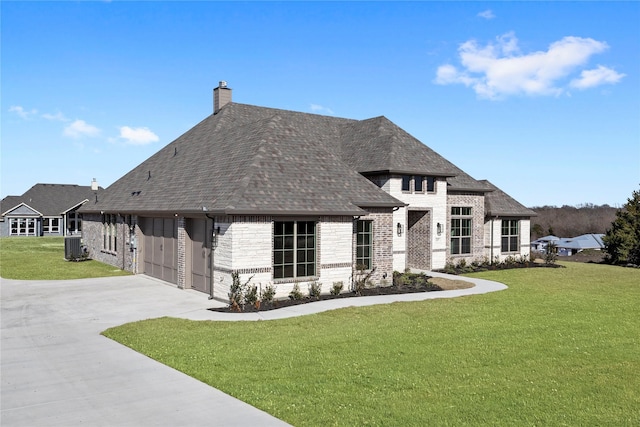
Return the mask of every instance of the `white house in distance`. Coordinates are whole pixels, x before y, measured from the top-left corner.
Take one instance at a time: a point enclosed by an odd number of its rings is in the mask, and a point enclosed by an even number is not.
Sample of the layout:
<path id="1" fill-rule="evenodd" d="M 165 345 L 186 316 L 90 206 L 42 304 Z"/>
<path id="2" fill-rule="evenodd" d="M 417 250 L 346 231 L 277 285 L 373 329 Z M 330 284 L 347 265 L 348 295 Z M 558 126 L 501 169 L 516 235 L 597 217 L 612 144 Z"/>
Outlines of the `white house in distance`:
<path id="1" fill-rule="evenodd" d="M 276 284 L 279 296 L 287 295 L 295 283 L 321 282 L 326 293 L 334 282 L 342 281 L 347 289 L 361 265 L 375 283 L 391 283 L 393 270 L 443 268 L 447 261 L 491 259 L 530 254 L 529 219 L 534 213 L 487 181 L 477 181 L 384 117 L 354 120 L 235 103 L 225 81 L 214 90 L 214 112 L 107 188 L 97 202 L 83 205 L 83 238 L 93 258 L 136 273 L 143 273 L 188 288 L 209 293 L 211 297 L 226 299 L 234 271 L 256 284 Z"/>

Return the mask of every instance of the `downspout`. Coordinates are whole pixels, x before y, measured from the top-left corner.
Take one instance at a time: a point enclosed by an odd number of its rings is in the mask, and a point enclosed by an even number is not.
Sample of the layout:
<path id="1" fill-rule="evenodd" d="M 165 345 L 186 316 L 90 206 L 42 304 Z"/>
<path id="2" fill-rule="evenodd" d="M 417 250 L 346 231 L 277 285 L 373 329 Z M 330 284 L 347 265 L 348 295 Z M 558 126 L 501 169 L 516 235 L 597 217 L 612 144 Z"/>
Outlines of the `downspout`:
<path id="1" fill-rule="evenodd" d="M 210 214 L 205 214 L 208 219 L 211 219 L 212 223 L 211 229 L 210 248 L 210 287 L 209 300 L 212 300 L 214 297 L 214 252 L 215 246 L 214 248 L 215 230 L 215 218 L 208 215 Z"/>

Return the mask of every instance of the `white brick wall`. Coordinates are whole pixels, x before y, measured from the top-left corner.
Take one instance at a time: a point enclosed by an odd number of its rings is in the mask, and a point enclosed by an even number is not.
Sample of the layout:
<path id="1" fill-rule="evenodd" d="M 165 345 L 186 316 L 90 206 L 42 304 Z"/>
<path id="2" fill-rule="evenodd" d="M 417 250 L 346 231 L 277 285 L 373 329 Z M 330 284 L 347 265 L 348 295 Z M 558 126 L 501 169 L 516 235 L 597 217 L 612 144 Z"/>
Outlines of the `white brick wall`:
<path id="1" fill-rule="evenodd" d="M 352 256 L 352 245 L 353 223 L 350 217 L 344 217 L 337 221 L 332 221 L 328 218 L 320 223 L 320 229 L 321 243 L 320 254 L 321 264 L 333 264 L 351 262 Z"/>
<path id="2" fill-rule="evenodd" d="M 447 203 L 446 182 L 443 177 L 435 182 L 435 193 L 423 193 L 403 192 L 401 188 L 402 184 L 402 176 L 392 176 L 382 187 L 393 196 L 405 203 L 409 204 L 408 208 L 400 208 L 394 212 L 393 220 L 394 234 L 393 246 L 394 256 L 393 268 L 397 271 L 403 271 L 406 267 L 407 212 L 409 208 L 419 210 L 430 210 L 432 221 L 431 227 L 432 269 L 445 268 L 446 256 L 447 240 L 446 234 L 447 220 Z M 402 226 L 403 232 L 402 236 L 397 236 L 396 227 L 399 222 Z M 437 223 L 442 223 L 443 232 L 439 236 L 437 232 Z"/>
<path id="3" fill-rule="evenodd" d="M 530 219 L 520 219 L 520 248 L 519 253 L 501 253 L 502 223 L 502 218 L 498 218 L 496 219 L 488 219 L 485 223 L 484 227 L 485 233 L 485 255 L 488 260 L 493 260 L 497 255 L 500 261 L 502 261 L 509 256 L 530 256 Z M 492 222 L 493 224 L 493 245 L 491 241 L 492 229 Z"/>

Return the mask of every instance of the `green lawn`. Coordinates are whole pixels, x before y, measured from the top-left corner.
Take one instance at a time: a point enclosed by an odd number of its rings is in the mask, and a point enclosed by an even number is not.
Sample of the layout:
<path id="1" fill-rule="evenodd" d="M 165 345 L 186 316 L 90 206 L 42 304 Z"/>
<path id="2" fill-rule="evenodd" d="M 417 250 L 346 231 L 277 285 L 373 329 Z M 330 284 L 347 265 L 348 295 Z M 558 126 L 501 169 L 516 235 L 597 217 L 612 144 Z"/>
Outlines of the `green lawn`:
<path id="1" fill-rule="evenodd" d="M 297 426 L 355 425 L 405 426 L 512 426 L 516 425 L 563 426 L 640 426 L 640 270 L 600 265 L 568 263 L 564 269 L 523 269 L 480 273 L 472 276 L 504 282 L 510 289 L 485 295 L 339 310 L 287 320 L 256 322 L 199 322 L 167 318 L 142 321 L 107 330 L 103 334 Z"/>
<path id="2" fill-rule="evenodd" d="M 115 267 L 95 261 L 69 262 L 64 259 L 64 237 L 11 237 L 9 238 L 0 238 L 0 277 L 8 279 L 31 280 L 57 280 L 128 275 L 129 273 Z"/>

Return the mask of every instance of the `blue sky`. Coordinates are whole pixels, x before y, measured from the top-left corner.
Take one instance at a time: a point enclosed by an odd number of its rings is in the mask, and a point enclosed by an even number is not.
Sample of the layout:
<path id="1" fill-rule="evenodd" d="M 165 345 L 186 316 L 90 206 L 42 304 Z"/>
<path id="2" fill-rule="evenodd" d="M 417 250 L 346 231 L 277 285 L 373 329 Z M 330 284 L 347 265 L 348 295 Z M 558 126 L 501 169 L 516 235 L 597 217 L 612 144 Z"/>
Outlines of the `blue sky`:
<path id="1" fill-rule="evenodd" d="M 1 2 L 1 196 L 21 194 L 36 183 L 66 183 L 88 185 L 94 177 L 104 188 L 212 113 L 212 89 L 223 79 L 232 89 L 235 102 L 357 119 L 385 116 L 477 179 L 487 179 L 527 206 L 593 203 L 621 206 L 640 182 L 640 2 L 198 2 Z"/>

